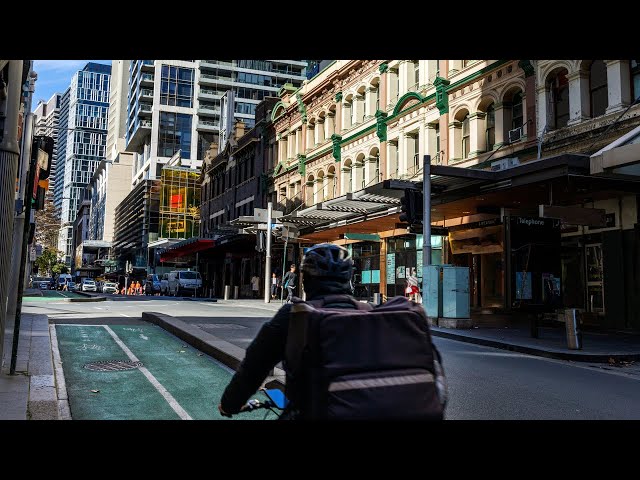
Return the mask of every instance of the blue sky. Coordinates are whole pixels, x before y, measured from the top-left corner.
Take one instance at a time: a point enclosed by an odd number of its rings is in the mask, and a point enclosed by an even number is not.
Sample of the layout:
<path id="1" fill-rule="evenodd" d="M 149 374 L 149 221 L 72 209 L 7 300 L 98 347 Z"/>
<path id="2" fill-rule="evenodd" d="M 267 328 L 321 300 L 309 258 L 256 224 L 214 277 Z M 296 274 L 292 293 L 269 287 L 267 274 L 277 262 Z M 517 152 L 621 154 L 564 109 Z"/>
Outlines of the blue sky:
<path id="1" fill-rule="evenodd" d="M 35 90 L 32 103 L 32 110 L 36 110 L 39 100 L 43 100 L 47 101 L 55 92 L 63 93 L 70 84 L 72 76 L 79 70 L 85 66 L 87 62 L 92 62 L 111 65 L 112 60 L 34 60 L 34 69 L 38 76 L 35 86 Z"/>

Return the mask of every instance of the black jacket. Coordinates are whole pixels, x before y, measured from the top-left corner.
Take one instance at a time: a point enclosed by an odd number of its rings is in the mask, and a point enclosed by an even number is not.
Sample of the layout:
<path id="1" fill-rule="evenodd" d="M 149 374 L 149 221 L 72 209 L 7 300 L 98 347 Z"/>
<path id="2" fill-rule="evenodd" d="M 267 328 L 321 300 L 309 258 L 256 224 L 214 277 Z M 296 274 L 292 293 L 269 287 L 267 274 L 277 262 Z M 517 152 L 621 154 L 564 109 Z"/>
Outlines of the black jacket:
<path id="1" fill-rule="evenodd" d="M 287 282 L 288 281 L 289 282 L 288 286 L 292 287 L 296 287 L 297 273 L 289 271 L 284 275 L 282 285 L 283 283 L 283 287 Z"/>
<path id="2" fill-rule="evenodd" d="M 290 315 L 292 304 L 284 304 L 272 319 L 264 324 L 246 351 L 245 357 L 223 393 L 220 403 L 224 411 L 233 414 L 238 413 L 243 405 L 256 393 L 272 369 L 281 361 L 285 360 L 285 354 Z M 353 306 L 342 304 L 330 305 L 333 307 L 354 308 Z M 294 409 L 298 406 L 290 404 L 288 410 Z M 286 362 L 284 366 L 287 375 L 286 366 Z"/>

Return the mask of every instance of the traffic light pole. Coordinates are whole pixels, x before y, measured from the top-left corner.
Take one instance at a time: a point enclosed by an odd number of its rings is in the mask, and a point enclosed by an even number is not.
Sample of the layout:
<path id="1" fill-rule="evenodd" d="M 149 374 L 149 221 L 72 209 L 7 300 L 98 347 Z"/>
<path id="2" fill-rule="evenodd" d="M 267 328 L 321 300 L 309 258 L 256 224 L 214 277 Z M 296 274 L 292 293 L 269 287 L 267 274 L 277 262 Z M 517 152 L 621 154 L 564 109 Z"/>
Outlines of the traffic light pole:
<path id="1" fill-rule="evenodd" d="M 427 289 L 426 280 L 427 268 L 431 263 L 431 194 L 430 171 L 430 155 L 425 155 L 423 165 L 423 254 L 422 277 L 422 305 L 426 309 L 427 302 Z"/>
<path id="2" fill-rule="evenodd" d="M 24 209 L 25 217 L 23 232 L 20 262 L 20 271 L 17 280 L 18 286 L 14 329 L 10 368 L 10 375 L 14 375 L 16 366 L 18 344 L 20 329 L 22 301 L 24 289 L 24 281 L 26 262 L 26 255 L 28 247 L 28 241 L 30 225 L 29 219 L 31 214 L 32 200 L 35 178 L 35 171 L 37 167 L 37 155 L 33 151 L 30 158 L 27 184 L 24 199 Z"/>

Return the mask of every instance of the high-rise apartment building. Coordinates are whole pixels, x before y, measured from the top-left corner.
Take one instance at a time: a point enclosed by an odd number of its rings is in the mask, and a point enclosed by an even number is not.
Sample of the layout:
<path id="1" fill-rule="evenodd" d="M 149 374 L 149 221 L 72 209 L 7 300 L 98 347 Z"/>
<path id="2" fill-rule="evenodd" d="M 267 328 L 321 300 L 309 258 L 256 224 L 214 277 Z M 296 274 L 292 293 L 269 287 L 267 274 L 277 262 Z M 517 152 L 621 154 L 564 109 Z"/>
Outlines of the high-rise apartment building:
<path id="1" fill-rule="evenodd" d="M 65 161 L 66 155 L 67 133 L 69 113 L 70 86 L 60 97 L 58 133 L 55 139 L 57 154 L 56 171 L 51 173 L 49 178 L 53 180 L 52 188 L 54 197 L 54 208 L 59 212 L 62 206 L 62 202 L 64 181 Z"/>
<path id="2" fill-rule="evenodd" d="M 73 76 L 69 91 L 68 115 L 66 115 L 66 125 L 60 125 L 59 138 L 65 138 L 64 147 L 64 157 L 60 156 L 60 163 L 64 162 L 64 173 L 62 191 L 61 202 L 61 225 L 58 248 L 65 253 L 66 264 L 70 265 L 73 254 L 73 225 L 79 205 L 84 197 L 84 190 L 91 179 L 98 164 L 105 158 L 107 134 L 111 66 L 90 62 Z M 59 173 L 56 180 L 61 178 Z"/>
<path id="3" fill-rule="evenodd" d="M 62 95 L 59 93 L 54 93 L 48 101 L 40 101 L 34 112 L 35 116 L 35 134 L 48 136 L 54 139 L 53 155 L 50 160 L 51 166 L 49 179 L 49 189 L 47 193 L 47 199 L 52 200 L 53 194 L 55 187 L 55 180 L 57 163 L 58 145 L 58 133 L 61 99 Z"/>
<path id="4" fill-rule="evenodd" d="M 180 151 L 181 166 L 199 168 L 210 143 L 218 143 L 220 117 L 220 99 L 229 89 L 234 92 L 234 118 L 242 120 L 247 128 L 253 128 L 256 105 L 266 96 L 275 96 L 286 82 L 298 88 L 305 79 L 306 61 L 295 60 L 132 60 L 129 69 L 126 151 L 134 153 L 132 185 L 136 185 L 146 179 L 160 179 L 162 166 Z"/>

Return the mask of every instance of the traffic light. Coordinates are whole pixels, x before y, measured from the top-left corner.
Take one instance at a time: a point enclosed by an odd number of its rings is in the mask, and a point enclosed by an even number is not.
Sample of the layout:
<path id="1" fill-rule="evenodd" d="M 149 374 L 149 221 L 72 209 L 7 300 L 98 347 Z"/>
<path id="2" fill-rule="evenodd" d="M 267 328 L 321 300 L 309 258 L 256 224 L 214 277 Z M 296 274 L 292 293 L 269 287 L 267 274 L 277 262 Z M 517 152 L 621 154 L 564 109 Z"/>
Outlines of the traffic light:
<path id="1" fill-rule="evenodd" d="M 409 188 L 404 190 L 404 195 L 401 199 L 401 211 L 404 212 L 400 214 L 399 219 L 402 222 L 408 223 L 410 225 L 421 224 L 423 220 L 423 192 L 419 190 Z"/>
<path id="2" fill-rule="evenodd" d="M 34 136 L 32 147 L 32 155 L 35 162 L 33 198 L 33 206 L 35 210 L 40 210 L 44 209 L 44 200 L 49 184 L 48 178 L 50 174 L 51 166 L 51 161 L 53 154 L 54 138 L 46 136 Z"/>

